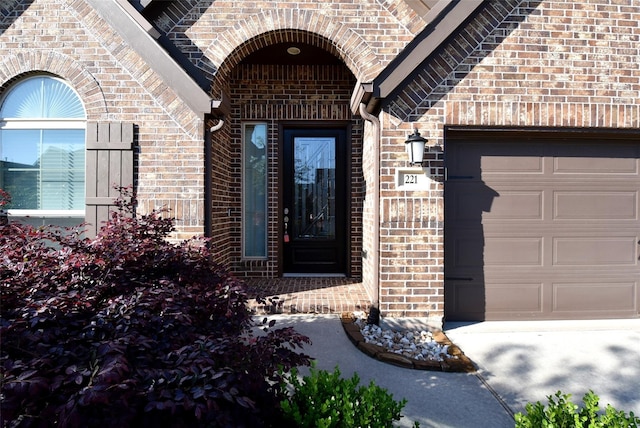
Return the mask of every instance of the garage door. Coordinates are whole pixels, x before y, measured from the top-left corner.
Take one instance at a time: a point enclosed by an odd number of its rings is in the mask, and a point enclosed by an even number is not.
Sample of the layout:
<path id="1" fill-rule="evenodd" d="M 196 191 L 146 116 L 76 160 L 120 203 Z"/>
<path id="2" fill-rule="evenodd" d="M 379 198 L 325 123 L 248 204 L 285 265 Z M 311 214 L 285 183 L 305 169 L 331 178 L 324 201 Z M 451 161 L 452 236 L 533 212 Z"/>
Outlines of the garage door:
<path id="1" fill-rule="evenodd" d="M 582 319 L 613 318 L 634 318 L 640 316 L 640 214 L 640 134 L 625 134 L 448 130 L 446 134 L 445 231 L 445 314 L 447 320 Z"/>

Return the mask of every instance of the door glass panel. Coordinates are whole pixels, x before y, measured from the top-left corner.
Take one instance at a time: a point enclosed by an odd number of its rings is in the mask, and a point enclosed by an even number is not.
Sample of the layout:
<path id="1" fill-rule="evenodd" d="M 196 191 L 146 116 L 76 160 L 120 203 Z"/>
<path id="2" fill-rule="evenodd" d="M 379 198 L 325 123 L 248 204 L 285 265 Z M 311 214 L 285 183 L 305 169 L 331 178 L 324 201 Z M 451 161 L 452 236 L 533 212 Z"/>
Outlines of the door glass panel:
<path id="1" fill-rule="evenodd" d="M 318 240 L 335 239 L 336 230 L 335 219 L 335 184 L 336 150 L 335 137 L 296 137 L 294 141 L 294 208 L 293 231 L 297 239 L 312 240 Z"/>
<path id="2" fill-rule="evenodd" d="M 266 258 L 267 254 L 267 126 L 263 123 L 248 123 L 244 125 L 243 143 L 243 258 Z"/>

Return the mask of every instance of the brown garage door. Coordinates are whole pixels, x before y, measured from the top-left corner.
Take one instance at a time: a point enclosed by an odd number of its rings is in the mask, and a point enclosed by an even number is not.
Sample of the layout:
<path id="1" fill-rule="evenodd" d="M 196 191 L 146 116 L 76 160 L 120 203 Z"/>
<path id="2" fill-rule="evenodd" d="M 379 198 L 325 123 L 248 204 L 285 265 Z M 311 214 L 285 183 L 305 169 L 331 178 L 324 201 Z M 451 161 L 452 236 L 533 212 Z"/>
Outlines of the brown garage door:
<path id="1" fill-rule="evenodd" d="M 639 317 L 640 313 L 640 201 L 640 134 L 627 134 L 446 130 L 445 232 L 445 312 L 447 320 L 580 319 Z"/>

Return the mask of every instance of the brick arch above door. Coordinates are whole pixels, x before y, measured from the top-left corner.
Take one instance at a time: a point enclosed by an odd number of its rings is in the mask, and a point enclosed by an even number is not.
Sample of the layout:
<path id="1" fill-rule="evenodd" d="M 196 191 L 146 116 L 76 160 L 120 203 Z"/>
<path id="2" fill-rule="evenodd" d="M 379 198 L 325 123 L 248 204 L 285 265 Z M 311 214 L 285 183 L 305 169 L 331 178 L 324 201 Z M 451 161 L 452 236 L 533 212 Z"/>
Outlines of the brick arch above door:
<path id="1" fill-rule="evenodd" d="M 253 51 L 272 43 L 304 41 L 325 48 L 344 61 L 356 78 L 362 81 L 369 81 L 382 71 L 382 65 L 374 51 L 364 38 L 347 26 L 334 20 L 330 17 L 313 11 L 303 10 L 286 10 L 265 10 L 258 16 L 254 16 L 238 21 L 234 27 L 218 35 L 216 39 L 205 51 L 204 58 L 219 65 L 215 79 L 222 82 L 229 72 L 246 56 Z"/>

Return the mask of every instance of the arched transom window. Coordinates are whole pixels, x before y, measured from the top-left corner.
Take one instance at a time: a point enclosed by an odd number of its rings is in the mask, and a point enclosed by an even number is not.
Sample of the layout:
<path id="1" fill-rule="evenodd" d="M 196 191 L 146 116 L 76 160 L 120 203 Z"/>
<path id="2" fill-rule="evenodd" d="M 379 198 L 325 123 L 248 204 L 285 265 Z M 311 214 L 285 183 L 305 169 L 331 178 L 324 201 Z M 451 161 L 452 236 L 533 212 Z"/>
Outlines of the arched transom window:
<path id="1" fill-rule="evenodd" d="M 0 99 L 0 187 L 11 194 L 12 202 L 9 208 L 9 216 L 46 219 L 45 223 L 52 223 L 64 225 L 75 224 L 84 221 L 85 197 L 85 140 L 86 114 L 79 96 L 64 80 L 48 75 L 39 75 L 20 80 L 8 89 L 5 96 Z"/>

